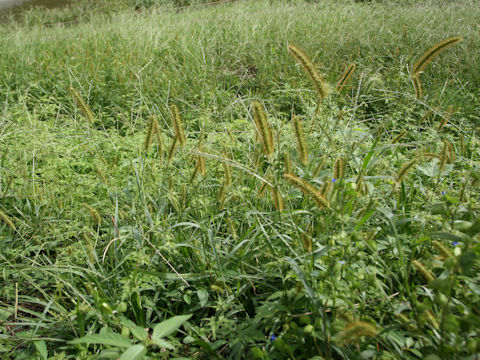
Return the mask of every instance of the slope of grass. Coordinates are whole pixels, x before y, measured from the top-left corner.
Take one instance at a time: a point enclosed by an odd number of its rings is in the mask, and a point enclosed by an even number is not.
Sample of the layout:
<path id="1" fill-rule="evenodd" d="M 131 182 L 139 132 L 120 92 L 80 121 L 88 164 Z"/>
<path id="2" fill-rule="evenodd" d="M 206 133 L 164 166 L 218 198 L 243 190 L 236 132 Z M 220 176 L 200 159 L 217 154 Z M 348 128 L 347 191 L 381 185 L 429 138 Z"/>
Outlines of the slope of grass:
<path id="1" fill-rule="evenodd" d="M 478 286 L 479 223 L 479 139 L 478 135 L 479 57 L 478 5 L 473 2 L 452 3 L 372 4 L 326 1 L 320 3 L 248 1 L 178 12 L 161 8 L 139 14 L 123 11 L 93 13 L 77 25 L 45 27 L 45 20 L 0 28 L 0 329 L 0 355 L 6 359 L 170 358 L 359 359 L 475 358 L 479 354 L 480 294 Z M 457 34 L 464 40 L 434 59 L 421 76 L 424 96 L 417 100 L 409 72 L 416 60 L 435 43 Z M 289 43 L 301 47 L 331 90 L 317 111 L 317 94 L 302 68 L 288 52 Z M 267 122 L 274 139 L 273 156 L 261 142 L 269 134 L 256 132 L 252 102 L 266 109 Z M 178 126 L 172 125 L 171 104 L 177 104 L 185 130 L 186 146 L 177 143 Z M 341 94 L 335 91 L 336 82 L 351 63 L 357 64 L 354 75 Z M 305 136 L 292 128 L 292 115 L 297 115 Z"/>

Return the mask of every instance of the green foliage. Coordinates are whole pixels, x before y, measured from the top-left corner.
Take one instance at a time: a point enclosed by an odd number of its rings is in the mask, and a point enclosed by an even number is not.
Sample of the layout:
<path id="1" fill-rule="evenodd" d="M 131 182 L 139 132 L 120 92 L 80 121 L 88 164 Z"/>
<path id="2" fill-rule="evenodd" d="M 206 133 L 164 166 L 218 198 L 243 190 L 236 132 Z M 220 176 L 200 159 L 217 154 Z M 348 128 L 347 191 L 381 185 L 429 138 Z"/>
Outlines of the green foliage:
<path id="1" fill-rule="evenodd" d="M 0 150 L 0 357 L 7 359 L 166 359 L 170 358 L 361 359 L 475 358 L 479 354 L 480 154 L 477 111 L 480 79 L 471 69 L 479 64 L 478 10 L 470 4 L 356 4 L 350 1 L 294 2 L 247 1 L 178 11 L 165 8 L 138 13 L 129 8 L 84 13 L 75 26 L 43 26 L 59 14 L 33 11 L 20 22 L 0 29 Z M 465 39 L 424 68 L 434 76 L 423 77 L 424 98 L 420 101 L 412 94 L 410 69 L 420 54 L 454 32 Z M 307 73 L 301 73 L 288 52 L 288 44 L 298 44 L 309 57 Z M 320 75 L 329 94 L 317 109 L 318 95 L 310 81 Z M 184 146 L 175 146 L 180 133 Z M 179 115 L 172 124 L 171 111 Z"/>

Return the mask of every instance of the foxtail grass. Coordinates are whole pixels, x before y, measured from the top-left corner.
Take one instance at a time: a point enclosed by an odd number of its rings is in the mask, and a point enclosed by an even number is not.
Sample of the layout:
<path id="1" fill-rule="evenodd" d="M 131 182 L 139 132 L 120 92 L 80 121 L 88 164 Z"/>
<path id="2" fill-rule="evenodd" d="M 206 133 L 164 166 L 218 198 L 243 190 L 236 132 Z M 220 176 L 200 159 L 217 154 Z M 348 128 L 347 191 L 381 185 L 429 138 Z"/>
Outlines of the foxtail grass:
<path id="1" fill-rule="evenodd" d="M 179 141 L 177 136 L 174 136 L 174 137 L 170 146 L 168 153 L 167 158 L 169 162 L 172 160 L 176 150 L 177 144 L 178 146 Z"/>
<path id="2" fill-rule="evenodd" d="M 401 132 L 394 137 L 391 141 L 392 144 L 395 144 L 399 142 L 408 132 L 407 130 L 402 130 Z"/>
<path id="3" fill-rule="evenodd" d="M 421 99 L 423 96 L 423 90 L 419 74 L 418 74 L 412 77 L 412 79 L 413 87 L 414 85 L 415 95 L 416 99 Z"/>
<path id="4" fill-rule="evenodd" d="M 315 66 L 305 53 L 298 47 L 292 44 L 288 48 L 293 57 L 299 62 L 309 77 L 317 92 L 318 101 L 317 104 L 317 112 L 319 111 L 320 105 L 324 98 L 328 97 L 328 87 L 322 77 L 318 73 Z"/>
<path id="5" fill-rule="evenodd" d="M 398 183 L 402 182 L 415 165 L 417 164 L 418 160 L 419 159 L 415 158 L 414 159 L 403 165 L 399 171 L 396 176 L 396 182 Z"/>
<path id="6" fill-rule="evenodd" d="M 340 157 L 335 161 L 334 168 L 334 173 L 333 178 L 336 179 L 343 179 L 346 166 L 345 158 L 344 160 L 342 157 Z"/>
<path id="7" fill-rule="evenodd" d="M 373 337 L 377 335 L 378 331 L 375 326 L 375 325 L 368 322 L 362 321 L 357 321 L 347 325 L 336 337 L 335 340 L 336 343 L 341 346 L 345 346 L 353 342 L 358 341 L 360 337 L 364 336 L 368 336 Z"/>
<path id="8" fill-rule="evenodd" d="M 102 218 L 100 214 L 96 209 L 89 205 L 85 203 L 81 204 L 89 211 L 91 218 L 93 222 L 94 223 L 98 225 L 102 223 Z"/>
<path id="9" fill-rule="evenodd" d="M 444 51 L 450 47 L 462 41 L 462 37 L 457 36 L 453 36 L 446 39 L 436 44 L 424 53 L 417 61 L 413 66 L 411 73 L 412 82 L 414 86 L 416 99 L 419 99 L 423 97 L 423 92 L 421 83 L 420 79 L 420 75 L 426 67 L 433 59 L 439 55 Z"/>
<path id="10" fill-rule="evenodd" d="M 292 117 L 292 124 L 293 130 L 296 140 L 298 153 L 300 162 L 304 165 L 308 165 L 308 148 L 300 118 L 294 114 Z"/>
<path id="11" fill-rule="evenodd" d="M 454 256 L 453 254 L 444 244 L 437 240 L 434 240 L 432 243 L 433 245 L 442 256 L 446 258 L 451 258 Z"/>
<path id="12" fill-rule="evenodd" d="M 336 92 L 341 93 L 346 87 L 346 86 L 350 81 L 354 73 L 356 68 L 356 64 L 352 64 L 347 67 L 347 68 L 342 75 L 337 83 L 336 88 Z"/>
<path id="13" fill-rule="evenodd" d="M 227 186 L 230 186 L 232 183 L 232 178 L 230 166 L 225 162 L 223 162 L 224 174 L 224 181 Z M 225 151 L 223 154 L 226 159 L 228 159 L 227 154 Z"/>
<path id="14" fill-rule="evenodd" d="M 436 44 L 424 53 L 417 61 L 414 65 L 412 69 L 412 77 L 414 77 L 421 73 L 432 60 L 437 56 L 450 47 L 462 41 L 462 37 L 457 36 L 453 36 L 446 39 Z"/>
<path id="15" fill-rule="evenodd" d="M 305 232 L 301 232 L 300 235 L 300 237 L 302 241 L 304 247 L 307 252 L 311 252 L 313 249 L 313 244 L 312 237 L 308 234 Z"/>
<path id="16" fill-rule="evenodd" d="M 149 149 L 152 143 L 153 138 L 155 133 L 156 122 L 155 117 L 151 116 L 148 123 L 147 130 L 145 137 L 144 144 L 143 148 L 144 152 L 148 152 Z"/>
<path id="17" fill-rule="evenodd" d="M 252 105 L 253 109 L 253 118 L 255 125 L 258 137 L 262 145 L 264 153 L 269 159 L 273 158 L 274 152 L 274 140 L 271 128 L 268 123 L 266 115 L 263 107 L 258 101 L 254 101 Z"/>
<path id="18" fill-rule="evenodd" d="M 15 231 L 16 229 L 14 222 L 11 219 L 11 218 L 2 211 L 0 209 L 0 220 L 2 220 L 10 229 Z"/>
<path id="19" fill-rule="evenodd" d="M 178 107 L 174 104 L 173 103 L 170 107 L 171 116 L 172 120 L 172 124 L 174 128 L 175 132 L 175 136 L 177 139 L 180 146 L 185 146 L 186 144 L 186 139 L 184 127 L 183 122 L 180 115 Z"/>
<path id="20" fill-rule="evenodd" d="M 93 113 L 77 90 L 70 86 L 69 88 L 68 86 L 68 91 L 70 92 L 74 99 L 77 105 L 81 111 L 87 119 L 89 123 L 94 124 L 95 122 L 95 118 L 93 114 Z"/>
<path id="21" fill-rule="evenodd" d="M 283 198 L 278 188 L 279 187 L 274 187 L 272 188 L 271 189 L 271 195 L 274 206 L 277 211 L 283 211 L 284 209 L 284 203 Z"/>
<path id="22" fill-rule="evenodd" d="M 284 173 L 291 174 L 293 174 L 293 169 L 291 157 L 289 152 L 285 152 L 283 156 L 284 168 Z"/>
<path id="23" fill-rule="evenodd" d="M 431 282 L 435 278 L 434 276 L 420 261 L 416 260 L 412 260 L 412 264 L 415 269 L 424 277 L 427 282 Z"/>
<path id="24" fill-rule="evenodd" d="M 293 175 L 289 174 L 283 174 L 283 178 L 298 189 L 315 201 L 315 202 L 320 209 L 329 208 L 329 203 L 321 193 L 315 187 L 305 180 L 303 180 Z"/>

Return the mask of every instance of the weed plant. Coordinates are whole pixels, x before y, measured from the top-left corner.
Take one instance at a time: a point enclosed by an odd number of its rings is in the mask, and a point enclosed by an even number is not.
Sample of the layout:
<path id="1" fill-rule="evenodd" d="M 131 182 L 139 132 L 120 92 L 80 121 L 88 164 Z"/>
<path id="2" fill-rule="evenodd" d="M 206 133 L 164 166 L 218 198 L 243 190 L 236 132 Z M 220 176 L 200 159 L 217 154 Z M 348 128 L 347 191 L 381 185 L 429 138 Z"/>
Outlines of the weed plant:
<path id="1" fill-rule="evenodd" d="M 51 25 L 48 12 L 39 23 L 27 17 L 0 29 L 0 357 L 7 359 L 223 359 L 477 359 L 480 355 L 479 233 L 480 229 L 479 72 L 479 10 L 477 2 L 356 3 L 347 1 L 241 1 L 205 8 L 192 8 L 180 12 L 159 7 L 139 14 L 130 11 L 96 12 L 75 26 Z M 448 50 L 442 42 L 455 36 L 457 40 Z"/>

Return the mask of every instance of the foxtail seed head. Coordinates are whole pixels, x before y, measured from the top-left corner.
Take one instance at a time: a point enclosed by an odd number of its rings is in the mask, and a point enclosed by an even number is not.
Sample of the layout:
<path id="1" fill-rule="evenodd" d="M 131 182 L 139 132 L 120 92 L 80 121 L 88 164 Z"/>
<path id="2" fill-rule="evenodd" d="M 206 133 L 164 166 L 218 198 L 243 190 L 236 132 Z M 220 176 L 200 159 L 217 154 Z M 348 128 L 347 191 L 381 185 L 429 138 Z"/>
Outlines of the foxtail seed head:
<path id="1" fill-rule="evenodd" d="M 10 217 L 0 210 L 0 220 L 1 220 L 11 229 L 15 231 L 16 229 L 16 228 L 13 221 L 10 218 Z"/>
<path id="2" fill-rule="evenodd" d="M 352 64 L 347 67 L 347 68 L 342 75 L 338 82 L 336 86 L 336 92 L 341 93 L 344 89 L 351 79 L 356 68 L 356 64 Z"/>
<path id="3" fill-rule="evenodd" d="M 336 161 L 334 165 L 334 174 L 333 178 L 335 179 L 339 179 L 343 178 L 345 170 L 346 164 L 345 160 L 341 157 L 339 157 Z"/>
<path id="4" fill-rule="evenodd" d="M 428 281 L 426 282 L 431 282 L 435 278 L 433 274 L 419 261 L 417 260 L 412 260 L 412 264 L 417 271 L 422 274 L 422 276 Z"/>
<path id="5" fill-rule="evenodd" d="M 168 161 L 171 161 L 175 153 L 177 145 L 179 141 L 177 136 L 174 136 L 173 140 L 172 141 L 171 145 L 169 149 L 168 155 L 167 157 Z"/>
<path id="6" fill-rule="evenodd" d="M 308 148 L 300 118 L 294 114 L 292 117 L 292 125 L 296 140 L 297 144 L 297 149 L 299 157 L 300 162 L 304 165 L 308 165 Z"/>
<path id="7" fill-rule="evenodd" d="M 284 202 L 280 192 L 276 186 L 275 188 L 271 188 L 271 194 L 272 200 L 277 211 L 283 211 L 284 209 Z"/>
<path id="8" fill-rule="evenodd" d="M 180 115 L 178 107 L 174 104 L 172 104 L 171 106 L 170 104 L 170 109 L 172 120 L 172 124 L 174 128 L 175 132 L 176 138 L 178 138 L 178 142 L 181 146 L 185 146 L 186 144 L 186 138 L 184 130 L 184 126 Z"/>
<path id="9" fill-rule="evenodd" d="M 102 220 L 102 218 L 100 214 L 96 209 L 89 205 L 85 203 L 83 203 L 83 205 L 90 213 L 92 220 L 95 224 L 101 224 Z"/>
<path id="10" fill-rule="evenodd" d="M 373 337 L 377 335 L 378 331 L 374 325 L 368 322 L 362 321 L 357 321 L 347 325 L 336 337 L 336 343 L 342 346 L 348 345 L 350 343 L 354 341 L 358 341 L 358 338 L 362 336 L 369 336 Z"/>
<path id="11" fill-rule="evenodd" d="M 403 165 L 402 167 L 397 174 L 396 178 L 396 182 L 399 183 L 403 181 L 404 179 L 415 165 L 416 165 L 418 161 L 417 157 L 409 162 Z"/>
<path id="12" fill-rule="evenodd" d="M 458 43 L 464 39 L 458 36 L 454 36 L 446 39 L 436 44 L 424 53 L 414 65 L 412 69 L 412 77 L 416 76 L 425 69 L 428 64 L 437 56 L 450 47 Z"/>
<path id="13" fill-rule="evenodd" d="M 284 166 L 284 172 L 288 174 L 293 174 L 293 168 L 291 159 L 290 154 L 289 152 L 285 152 L 283 156 Z"/>
<path id="14" fill-rule="evenodd" d="M 95 118 L 92 112 L 80 94 L 77 90 L 70 86 L 69 85 L 68 90 L 72 95 L 74 98 L 77 105 L 89 122 L 92 124 L 95 122 Z"/>
<path id="15" fill-rule="evenodd" d="M 147 130 L 145 137 L 144 146 L 144 152 L 148 152 L 149 149 L 151 145 L 155 131 L 155 119 L 152 115 L 148 123 Z"/>
<path id="16" fill-rule="evenodd" d="M 421 99 L 423 96 L 423 90 L 422 85 L 420 79 L 420 74 L 418 74 L 412 77 L 412 81 L 415 91 L 415 95 L 416 99 Z"/>
<path id="17" fill-rule="evenodd" d="M 291 184 L 296 187 L 316 202 L 317 206 L 321 209 L 327 207 L 325 208 L 329 208 L 329 204 L 327 200 L 323 197 L 319 191 L 308 182 L 290 174 L 283 174 L 283 178 Z"/>
<path id="18" fill-rule="evenodd" d="M 312 83 L 317 91 L 318 97 L 318 108 L 320 103 L 328 94 L 328 88 L 324 80 L 318 73 L 314 65 L 311 61 L 302 50 L 295 45 L 291 44 L 289 47 L 290 52 L 295 59 L 300 63 L 309 77 Z"/>
<path id="19" fill-rule="evenodd" d="M 444 244 L 437 240 L 434 240 L 432 243 L 434 247 L 438 250 L 438 252 L 446 258 L 450 258 L 454 256 L 452 253 Z"/>
<path id="20" fill-rule="evenodd" d="M 254 101 L 252 105 L 253 107 L 253 118 L 260 141 L 263 147 L 264 152 L 267 157 L 271 159 L 274 154 L 274 141 L 272 131 L 268 123 L 266 115 L 263 107 L 258 101 Z"/>

